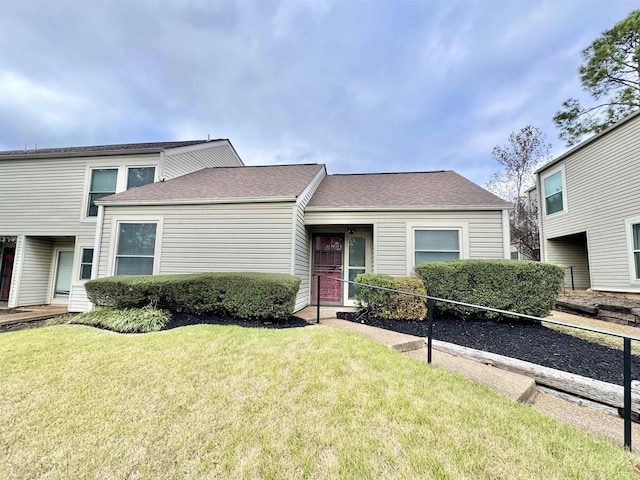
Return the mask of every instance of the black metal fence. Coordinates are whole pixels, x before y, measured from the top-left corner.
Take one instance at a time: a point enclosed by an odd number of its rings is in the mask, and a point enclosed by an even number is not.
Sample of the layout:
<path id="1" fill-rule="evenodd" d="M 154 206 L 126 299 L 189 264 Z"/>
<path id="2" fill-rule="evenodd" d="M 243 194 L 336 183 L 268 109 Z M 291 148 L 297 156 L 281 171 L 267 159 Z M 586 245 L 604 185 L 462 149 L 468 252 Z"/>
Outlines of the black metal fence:
<path id="1" fill-rule="evenodd" d="M 314 275 L 316 279 L 316 291 L 317 323 L 320 323 L 320 305 L 321 279 L 325 278 L 358 286 L 387 291 L 394 293 L 423 298 L 427 303 L 428 334 L 426 339 L 427 349 L 427 363 L 432 363 L 432 345 L 434 310 L 436 301 L 488 311 L 532 321 L 541 322 L 584 331 L 601 334 L 623 339 L 623 390 L 624 446 L 630 451 L 632 447 L 632 437 L 631 358 L 631 341 L 640 341 L 640 338 L 594 328 L 557 321 L 519 313 L 451 300 L 392 289 L 364 284 L 352 281 L 320 275 Z"/>

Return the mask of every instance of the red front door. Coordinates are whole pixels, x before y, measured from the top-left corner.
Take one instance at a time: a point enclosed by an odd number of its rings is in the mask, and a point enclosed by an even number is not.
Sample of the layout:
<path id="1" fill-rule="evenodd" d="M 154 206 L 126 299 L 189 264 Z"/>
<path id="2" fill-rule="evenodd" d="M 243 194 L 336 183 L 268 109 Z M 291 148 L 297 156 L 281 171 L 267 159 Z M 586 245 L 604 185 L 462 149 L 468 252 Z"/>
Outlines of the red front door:
<path id="1" fill-rule="evenodd" d="M 0 301 L 8 301 L 14 260 L 15 250 L 14 248 L 5 248 L 2 257 L 0 265 Z"/>
<path id="2" fill-rule="evenodd" d="M 344 244 L 344 236 L 339 234 L 316 234 L 313 240 L 313 288 L 312 299 L 313 303 L 317 303 L 317 277 L 314 275 L 321 275 L 320 284 L 320 304 L 327 304 L 342 305 L 342 283 L 338 281 L 342 279 L 343 254 Z M 332 280 L 334 278 L 338 280 Z"/>

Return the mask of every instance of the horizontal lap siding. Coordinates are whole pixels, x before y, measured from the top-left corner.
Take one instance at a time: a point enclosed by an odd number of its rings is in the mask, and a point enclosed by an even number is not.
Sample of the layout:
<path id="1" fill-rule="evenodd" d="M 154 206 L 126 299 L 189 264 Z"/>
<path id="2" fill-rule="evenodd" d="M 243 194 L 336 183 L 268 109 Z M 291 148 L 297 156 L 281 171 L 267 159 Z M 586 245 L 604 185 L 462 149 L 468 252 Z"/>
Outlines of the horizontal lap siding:
<path id="1" fill-rule="evenodd" d="M 95 230 L 95 224 L 90 223 L 84 224 L 79 223 L 82 206 L 86 166 L 84 161 L 75 161 L 68 159 L 58 159 L 54 160 L 0 160 L 0 235 L 74 235 L 78 232 L 85 232 L 89 234 Z"/>
<path id="2" fill-rule="evenodd" d="M 114 215 L 135 221 L 145 215 L 160 215 L 164 218 L 159 274 L 193 273 L 215 271 L 248 271 L 289 273 L 291 261 L 292 211 L 294 203 L 273 204 L 210 205 L 196 206 L 110 207 L 106 209 L 100 265 L 100 276 L 112 275 L 106 268 L 111 253 L 108 246 L 111 239 Z"/>
<path id="3" fill-rule="evenodd" d="M 393 275 L 405 275 L 407 271 L 407 224 L 417 224 L 428 227 L 432 226 L 436 227 L 449 224 L 453 226 L 462 223 L 468 223 L 469 245 L 469 258 L 504 258 L 502 215 L 502 211 L 402 211 L 390 212 L 386 211 L 374 212 L 312 212 L 306 212 L 306 225 L 344 225 L 367 224 L 376 225 L 373 246 L 375 250 L 375 269 L 377 273 L 385 273 Z"/>
<path id="4" fill-rule="evenodd" d="M 21 278 L 21 283 L 17 301 L 17 306 L 46 304 L 50 286 L 51 269 L 53 260 L 53 243 L 51 239 L 45 238 L 34 238 L 26 237 L 24 243 Z"/>
<path id="5" fill-rule="evenodd" d="M 325 175 L 322 173 L 308 189 L 298 201 L 294 210 L 295 231 L 294 260 L 294 273 L 301 281 L 294 310 L 297 311 L 303 308 L 309 304 L 311 295 L 310 291 L 311 259 L 310 255 L 311 247 L 311 236 L 310 232 L 305 225 L 305 214 L 304 209 L 315 192 Z"/>
<path id="6" fill-rule="evenodd" d="M 543 219 L 543 235 L 546 240 L 576 233 L 587 232 L 592 288 L 603 290 L 615 290 L 640 291 L 639 287 L 630 285 L 627 238 L 625 228 L 625 219 L 640 216 L 640 117 L 636 117 L 600 139 L 578 151 L 552 168 L 564 164 L 566 179 L 568 212 Z M 549 262 L 556 260 L 547 249 L 544 259 Z M 561 259 L 560 263 L 568 263 Z"/>
<path id="7" fill-rule="evenodd" d="M 165 164 L 163 176 L 168 179 L 206 168 L 215 167 L 239 166 L 241 165 L 230 146 L 226 145 L 175 154 L 167 153 L 165 157 Z"/>
<path id="8" fill-rule="evenodd" d="M 572 286 L 571 271 L 569 267 L 573 267 L 573 284 L 575 288 L 586 289 L 591 287 L 587 252 L 585 248 L 584 242 L 576 239 L 562 239 L 558 240 L 551 240 L 546 243 L 548 261 L 551 263 L 564 265 L 566 267 L 565 274 L 565 286 L 570 288 Z"/>

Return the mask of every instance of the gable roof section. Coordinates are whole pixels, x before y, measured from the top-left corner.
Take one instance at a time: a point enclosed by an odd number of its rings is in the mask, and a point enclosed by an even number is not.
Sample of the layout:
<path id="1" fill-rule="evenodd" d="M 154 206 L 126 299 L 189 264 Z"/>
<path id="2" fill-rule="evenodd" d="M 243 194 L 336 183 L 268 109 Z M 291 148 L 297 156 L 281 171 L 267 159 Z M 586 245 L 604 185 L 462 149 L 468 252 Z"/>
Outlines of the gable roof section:
<path id="1" fill-rule="evenodd" d="M 307 210 L 326 210 L 399 209 L 403 208 L 412 209 L 422 208 L 437 209 L 451 209 L 478 208 L 499 209 L 510 208 L 512 204 L 503 200 L 453 171 L 428 172 L 333 175 L 325 177 L 307 206 Z"/>
<path id="2" fill-rule="evenodd" d="M 304 164 L 300 165 L 221 167 L 207 168 L 162 182 L 158 182 L 129 190 L 103 198 L 95 203 L 109 205 L 185 204 L 266 201 L 295 201 L 317 174 L 324 170 L 324 164 Z"/>
<path id="3" fill-rule="evenodd" d="M 0 160 L 9 158 L 13 159 L 24 158 L 73 157 L 88 156 L 101 156 L 125 154 L 134 154 L 157 153 L 171 149 L 198 145 L 202 145 L 214 142 L 226 142 L 231 145 L 227 139 L 220 139 L 216 140 L 198 140 L 166 142 L 138 143 L 105 145 L 55 148 L 49 148 L 25 150 L 0 151 Z"/>

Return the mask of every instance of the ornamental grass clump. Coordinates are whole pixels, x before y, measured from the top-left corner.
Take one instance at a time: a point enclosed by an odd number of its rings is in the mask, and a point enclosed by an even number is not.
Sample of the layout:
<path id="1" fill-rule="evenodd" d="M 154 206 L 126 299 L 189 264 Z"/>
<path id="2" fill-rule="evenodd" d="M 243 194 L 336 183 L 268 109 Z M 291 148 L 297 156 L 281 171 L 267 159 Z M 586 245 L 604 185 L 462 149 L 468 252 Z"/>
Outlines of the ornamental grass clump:
<path id="1" fill-rule="evenodd" d="M 83 324 L 106 329 L 121 333 L 146 333 L 160 330 L 168 324 L 171 314 L 167 311 L 151 307 L 122 309 L 117 309 L 106 307 L 98 307 L 93 310 L 85 313 L 80 314 L 70 319 L 70 323 Z"/>

